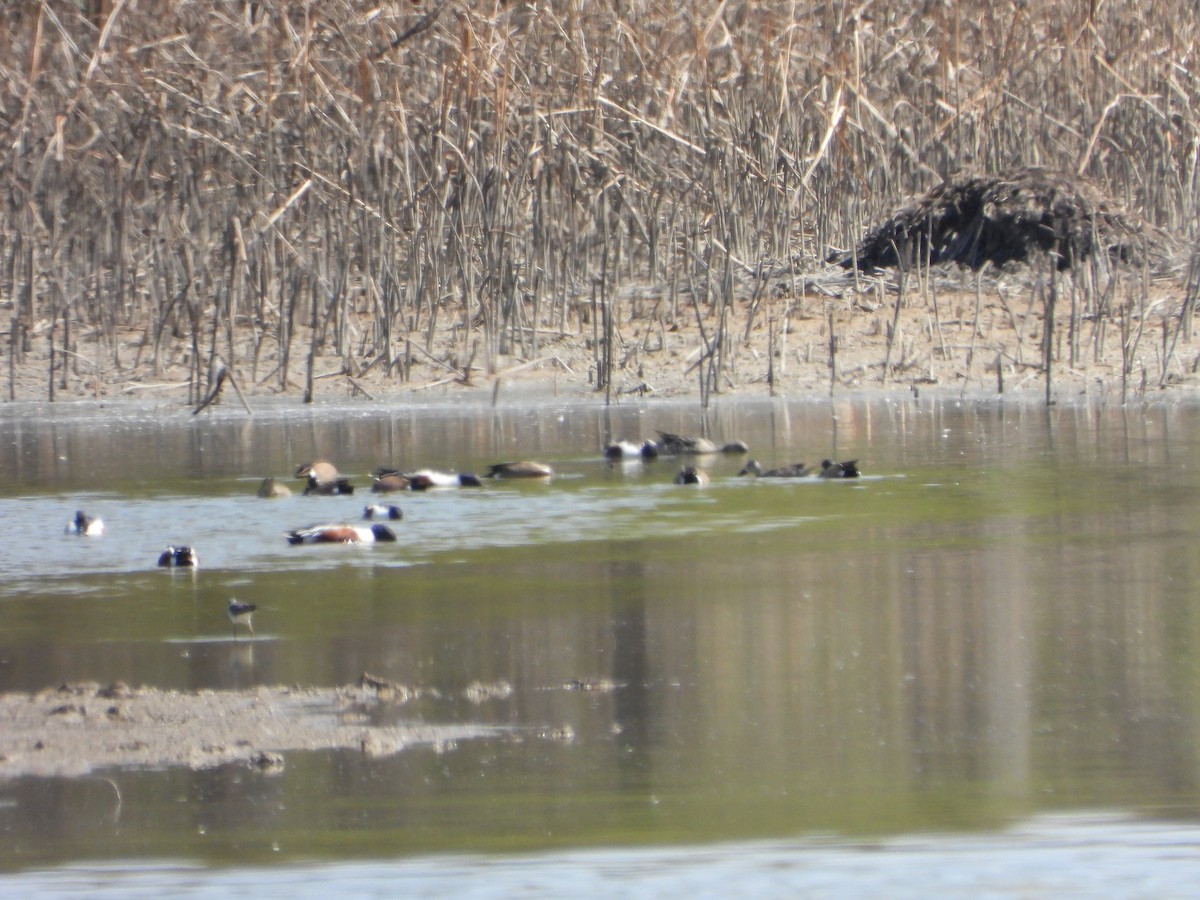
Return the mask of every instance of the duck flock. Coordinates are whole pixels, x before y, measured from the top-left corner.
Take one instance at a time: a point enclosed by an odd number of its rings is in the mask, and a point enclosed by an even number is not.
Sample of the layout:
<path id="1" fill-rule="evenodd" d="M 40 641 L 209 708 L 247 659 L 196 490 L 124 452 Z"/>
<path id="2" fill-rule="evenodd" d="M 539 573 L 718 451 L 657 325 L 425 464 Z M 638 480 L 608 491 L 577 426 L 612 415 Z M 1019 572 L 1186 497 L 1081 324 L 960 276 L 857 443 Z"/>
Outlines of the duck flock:
<path id="1" fill-rule="evenodd" d="M 672 478 L 675 485 L 702 486 L 709 483 L 709 476 L 697 463 L 699 458 L 719 454 L 749 454 L 749 448 L 742 440 L 719 445 L 706 438 L 659 431 L 657 440 L 634 442 L 621 440 L 605 445 L 602 455 L 609 460 L 650 460 L 665 457 L 680 457 L 688 460 Z M 554 474 L 552 466 L 532 459 L 491 464 L 483 476 L 465 472 L 457 473 L 425 469 L 407 472 L 391 468 L 380 468 L 373 474 L 370 492 L 377 494 L 438 489 L 481 487 L 486 479 L 550 479 Z M 338 522 L 308 525 L 284 532 L 288 544 L 357 544 L 397 541 L 397 534 L 387 523 L 403 519 L 403 513 L 399 505 L 375 502 L 364 506 L 361 523 Z M 837 461 L 825 459 L 817 467 L 799 463 L 765 470 L 751 457 L 737 475 L 758 478 L 793 479 L 813 477 L 841 479 L 861 477 L 857 460 Z M 327 460 L 317 459 L 299 466 L 293 474 L 304 482 L 303 495 L 350 495 L 356 487 Z M 193 546 L 168 545 L 158 556 L 158 567 L 198 569 L 200 557 Z M 65 533 L 85 537 L 100 537 L 106 533 L 103 520 L 78 509 L 66 526 Z M 244 624 L 253 638 L 252 618 L 257 606 L 231 598 L 226 612 L 234 627 Z M 270 475 L 258 486 L 257 497 L 270 499 L 291 496 L 292 488 Z"/>

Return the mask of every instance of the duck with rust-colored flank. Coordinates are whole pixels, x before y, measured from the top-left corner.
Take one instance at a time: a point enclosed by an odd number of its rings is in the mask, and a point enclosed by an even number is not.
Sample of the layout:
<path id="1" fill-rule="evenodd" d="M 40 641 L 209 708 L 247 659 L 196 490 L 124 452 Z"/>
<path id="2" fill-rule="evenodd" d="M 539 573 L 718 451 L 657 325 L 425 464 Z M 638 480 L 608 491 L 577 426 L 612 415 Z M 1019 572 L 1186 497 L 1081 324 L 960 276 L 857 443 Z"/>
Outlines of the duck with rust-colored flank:
<path id="1" fill-rule="evenodd" d="M 694 466 L 684 466 L 676 475 L 674 479 L 674 484 L 679 485 L 685 485 L 704 486 L 709 483 L 709 477 L 706 472 Z"/>
<path id="2" fill-rule="evenodd" d="M 400 507 L 395 505 L 375 504 L 370 504 L 363 509 L 363 518 L 366 520 L 378 519 L 399 520 L 403 519 L 403 513 Z"/>
<path id="3" fill-rule="evenodd" d="M 313 494 L 322 495 L 337 495 L 352 494 L 354 489 L 348 478 L 339 476 L 335 466 L 326 460 L 322 459 L 317 459 L 296 468 L 295 477 L 305 479 L 306 483 L 303 493 L 307 495 Z"/>
<path id="4" fill-rule="evenodd" d="M 721 453 L 730 454 L 749 453 L 749 446 L 743 441 L 735 441 L 719 446 L 709 439 L 699 436 L 685 436 L 659 430 L 659 440 L 653 443 L 653 454 L 644 455 L 669 456 L 695 456 Z"/>
<path id="5" fill-rule="evenodd" d="M 293 492 L 287 485 L 277 481 L 273 476 L 267 476 L 260 484 L 256 493 L 257 497 L 265 499 L 275 499 L 290 496 Z"/>
<path id="6" fill-rule="evenodd" d="M 423 469 L 415 472 L 405 473 L 410 489 L 416 491 L 421 491 L 437 488 L 481 487 L 482 483 L 479 477 L 472 473 L 464 472 L 460 473 L 446 472 L 428 469 Z"/>
<path id="7" fill-rule="evenodd" d="M 397 540 L 395 533 L 386 525 L 379 523 L 368 526 L 359 526 L 348 524 L 329 524 L 309 526 L 285 532 L 289 544 L 308 544 L 331 543 L 343 544 L 381 542 L 393 542 Z"/>
<path id="8" fill-rule="evenodd" d="M 756 460 L 750 459 L 738 474 L 742 476 L 751 476 L 763 478 L 800 478 L 808 476 L 813 473 L 814 468 L 802 462 L 780 467 L 764 470 Z"/>
<path id="9" fill-rule="evenodd" d="M 241 624 L 247 626 L 250 638 L 255 637 L 252 622 L 252 617 L 257 608 L 255 604 L 242 602 L 233 597 L 227 607 L 227 615 L 234 628 L 235 640 L 237 635 L 237 626 Z"/>
<path id="10" fill-rule="evenodd" d="M 65 534 L 94 537 L 102 536 L 105 532 L 105 525 L 100 518 L 86 514 L 81 510 L 77 510 L 73 519 L 69 521 L 65 529 Z"/>
<path id="11" fill-rule="evenodd" d="M 857 464 L 858 460 L 839 462 L 826 459 L 821 461 L 821 469 L 817 477 L 824 478 L 858 478 L 861 474 Z"/>
<path id="12" fill-rule="evenodd" d="M 515 461 L 493 464 L 489 466 L 487 477 L 494 478 L 549 478 L 554 474 L 552 468 L 548 464 L 530 460 Z"/>
<path id="13" fill-rule="evenodd" d="M 198 554 L 192 546 L 185 546 L 168 545 L 159 556 L 157 566 L 162 567 L 186 567 L 195 568 L 199 566 Z"/>

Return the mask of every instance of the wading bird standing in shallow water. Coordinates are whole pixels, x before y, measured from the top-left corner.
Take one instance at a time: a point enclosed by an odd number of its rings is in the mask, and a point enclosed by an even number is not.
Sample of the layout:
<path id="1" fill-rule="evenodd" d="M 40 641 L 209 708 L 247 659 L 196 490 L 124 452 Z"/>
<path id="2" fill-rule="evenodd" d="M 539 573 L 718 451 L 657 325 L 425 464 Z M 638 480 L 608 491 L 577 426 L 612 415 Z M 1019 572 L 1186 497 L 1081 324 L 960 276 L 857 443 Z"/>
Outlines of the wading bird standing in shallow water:
<path id="1" fill-rule="evenodd" d="M 227 609 L 227 615 L 234 628 L 235 640 L 237 635 L 237 626 L 242 623 L 247 627 L 250 638 L 255 637 L 251 618 L 256 610 L 256 605 L 239 601 L 234 597 L 229 603 Z"/>

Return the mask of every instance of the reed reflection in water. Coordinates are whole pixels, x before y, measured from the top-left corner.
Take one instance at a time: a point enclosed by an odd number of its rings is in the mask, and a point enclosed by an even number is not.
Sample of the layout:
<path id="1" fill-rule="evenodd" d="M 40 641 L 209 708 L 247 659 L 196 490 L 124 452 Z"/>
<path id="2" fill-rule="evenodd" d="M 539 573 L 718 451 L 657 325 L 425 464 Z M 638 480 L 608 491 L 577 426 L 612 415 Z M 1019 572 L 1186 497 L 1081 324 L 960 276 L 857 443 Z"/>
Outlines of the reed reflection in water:
<path id="1" fill-rule="evenodd" d="M 904 400 L 829 404 L 737 403 L 714 410 L 713 436 L 744 438 L 765 465 L 859 456 L 867 477 L 852 483 L 771 483 L 735 477 L 741 460 L 706 460 L 713 483 L 699 492 L 672 487 L 673 461 L 612 467 L 598 459 L 604 441 L 699 429 L 692 409 L 669 406 L 284 411 L 192 421 L 156 413 L 102 422 L 60 414 L 14 419 L 0 453 L 4 521 L 46 535 L 53 554 L 0 552 L 1 688 L 30 690 L 81 679 L 184 688 L 351 683 L 364 671 L 437 690 L 401 713 L 416 718 L 512 725 L 514 737 L 381 758 L 298 753 L 274 779 L 242 771 L 111 773 L 122 787 L 121 828 L 111 833 L 78 809 L 105 806 L 93 783 L 58 782 L 54 804 L 36 780 L 9 785 L 0 825 L 30 838 L 6 851 L 6 865 L 117 854 L 253 860 L 309 856 L 369 856 L 451 849 L 502 849 L 749 838 L 818 833 L 855 835 L 989 829 L 1042 812 L 1097 807 L 1194 818 L 1197 807 L 1196 455 L 1200 424 L 1195 407 L 1028 406 Z M 292 552 L 281 529 L 356 514 L 362 497 L 254 499 L 257 480 L 323 454 L 358 481 L 380 463 L 482 471 L 490 461 L 536 455 L 559 472 L 551 484 L 491 484 L 480 490 L 406 496 L 398 545 Z M 153 570 L 167 509 L 171 534 L 197 542 L 207 563 L 193 578 Z M 57 534 L 77 506 L 102 513 L 111 533 L 94 544 Z M 233 640 L 224 611 L 230 595 L 257 605 L 255 642 Z M 466 699 L 472 684 L 512 686 L 479 702 Z"/>

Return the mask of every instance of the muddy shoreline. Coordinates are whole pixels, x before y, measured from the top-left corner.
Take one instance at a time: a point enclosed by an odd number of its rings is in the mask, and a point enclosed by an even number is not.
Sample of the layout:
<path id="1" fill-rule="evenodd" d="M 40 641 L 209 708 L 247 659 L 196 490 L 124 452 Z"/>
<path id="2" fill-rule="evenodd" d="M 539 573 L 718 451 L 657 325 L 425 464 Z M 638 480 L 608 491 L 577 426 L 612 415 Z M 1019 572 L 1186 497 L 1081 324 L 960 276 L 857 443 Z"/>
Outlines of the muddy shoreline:
<path id="1" fill-rule="evenodd" d="M 406 719 L 402 706 L 421 692 L 364 675 L 358 684 L 330 688 L 283 686 L 264 686 L 238 691 L 178 691 L 122 685 L 70 684 L 33 693 L 0 694 L 0 780 L 27 776 L 78 777 L 109 769 L 184 767 L 196 770 L 237 763 L 270 774 L 283 771 L 289 751 L 347 750 L 373 756 L 388 756 L 419 745 L 448 750 L 461 740 L 488 738 L 522 739 L 530 736 L 563 739 L 562 733 L 517 734 L 513 729 L 484 724 L 437 724 Z M 506 685 L 473 685 L 464 692 L 464 699 L 477 704 L 506 696 Z"/>

